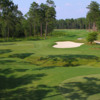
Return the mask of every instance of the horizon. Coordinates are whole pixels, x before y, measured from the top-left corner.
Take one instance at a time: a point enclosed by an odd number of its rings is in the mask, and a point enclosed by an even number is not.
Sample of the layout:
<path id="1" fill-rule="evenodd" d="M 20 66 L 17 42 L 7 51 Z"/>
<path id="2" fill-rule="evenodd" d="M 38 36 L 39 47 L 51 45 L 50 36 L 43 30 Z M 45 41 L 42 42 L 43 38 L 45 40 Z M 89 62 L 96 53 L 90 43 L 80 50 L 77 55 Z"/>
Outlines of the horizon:
<path id="1" fill-rule="evenodd" d="M 52 0 L 55 2 L 56 8 L 55 7 L 56 11 L 56 18 L 57 20 L 62 19 L 70 19 L 74 18 L 72 19 L 82 18 L 86 18 L 86 13 L 87 15 L 88 9 L 86 7 L 92 2 L 90 1 L 95 1 L 99 3 L 100 5 L 100 0 L 87 0 L 89 1 L 80 0 L 82 1 L 78 0 L 73 1 L 67 0 L 68 1 L 64 0 L 62 1 Z M 24 2 L 22 1 L 13 0 L 14 3 L 17 4 L 18 4 L 18 8 L 23 14 L 24 15 L 29 11 L 30 5 L 34 2 L 40 3 L 38 4 L 44 3 L 47 1 L 45 0 L 23 0 L 26 2 L 22 3 Z"/>

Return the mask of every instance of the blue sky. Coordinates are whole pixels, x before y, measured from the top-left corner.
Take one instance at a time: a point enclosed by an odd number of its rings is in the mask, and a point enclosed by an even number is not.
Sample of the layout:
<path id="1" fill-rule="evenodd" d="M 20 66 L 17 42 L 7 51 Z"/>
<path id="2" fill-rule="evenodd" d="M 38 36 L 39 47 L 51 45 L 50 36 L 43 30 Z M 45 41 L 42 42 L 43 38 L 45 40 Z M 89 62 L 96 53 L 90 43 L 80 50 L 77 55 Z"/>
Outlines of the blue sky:
<path id="1" fill-rule="evenodd" d="M 88 9 L 86 9 L 87 5 L 89 5 L 91 1 L 95 1 L 99 3 L 100 5 L 100 0 L 52 0 L 55 2 L 56 6 L 56 13 L 57 11 L 56 18 L 59 19 L 73 18 L 76 19 L 74 18 L 86 17 L 86 15 L 88 11 Z M 47 1 L 45 0 L 14 0 L 12 1 L 16 4 L 18 4 L 19 10 L 20 10 L 24 13 L 22 14 L 26 14 L 28 11 L 32 2 L 34 2 L 34 1 L 40 4 L 40 3 L 44 3 Z"/>

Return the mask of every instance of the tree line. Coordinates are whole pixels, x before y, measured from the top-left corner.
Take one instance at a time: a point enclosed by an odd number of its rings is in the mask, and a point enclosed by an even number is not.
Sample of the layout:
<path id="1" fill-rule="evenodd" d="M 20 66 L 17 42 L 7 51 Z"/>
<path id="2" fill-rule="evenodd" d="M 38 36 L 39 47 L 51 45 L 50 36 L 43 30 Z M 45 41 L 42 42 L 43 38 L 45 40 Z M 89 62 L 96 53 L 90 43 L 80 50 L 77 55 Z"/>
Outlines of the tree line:
<path id="1" fill-rule="evenodd" d="M 21 25 L 21 21 L 23 17 L 22 16 L 22 12 L 18 10 L 18 5 L 16 5 L 10 0 L 0 0 L 0 37 L 5 37 L 3 38 L 8 39 L 10 37 L 17 37 L 22 35 L 21 31 L 22 31 L 20 27 Z"/>
<path id="2" fill-rule="evenodd" d="M 18 10 L 18 5 L 15 5 L 12 0 L 0 0 L 0 37 L 5 38 L 5 40 L 8 40 L 9 38 L 26 37 L 42 37 L 46 38 L 47 35 L 49 35 L 49 33 L 53 31 L 54 28 L 59 29 L 94 29 L 92 30 L 96 31 L 100 29 L 100 4 L 94 1 L 91 2 L 89 6 L 88 4 L 87 10 L 88 8 L 89 10 L 87 14 L 86 18 L 68 19 L 62 20 L 64 19 L 57 20 L 56 17 L 55 4 L 53 0 L 47 0 L 45 4 L 43 3 L 42 3 L 39 5 L 38 3 L 34 2 L 30 5 L 30 9 L 24 16 L 20 10 Z"/>
<path id="3" fill-rule="evenodd" d="M 50 0 L 47 0 L 45 4 L 41 3 L 40 6 L 38 3 L 34 2 L 31 5 L 29 10 L 25 16 L 23 16 L 22 12 L 18 10 L 18 5 L 15 5 L 12 0 L 0 0 L 0 37 L 2 37 L 6 39 L 6 40 L 10 38 L 9 37 L 15 38 L 16 37 L 20 37 L 39 36 L 43 37 L 43 35 L 46 39 L 46 37 L 54 28 L 55 18 L 56 16 L 55 5 L 54 1 Z"/>
<path id="4" fill-rule="evenodd" d="M 100 30 L 100 4 L 94 1 L 93 0 L 90 4 L 90 5 L 87 6 L 88 11 L 89 10 L 87 14 L 86 18 L 82 18 L 72 19 L 74 18 L 70 19 L 68 19 L 62 20 L 64 19 L 56 20 L 55 28 L 56 27 L 58 29 L 87 29 L 91 30 L 92 29 L 94 31 Z"/>
<path id="5" fill-rule="evenodd" d="M 58 29 L 86 29 L 87 28 L 86 19 L 87 18 L 81 18 L 75 19 L 71 18 L 73 19 L 68 19 L 62 20 L 64 19 L 56 20 L 55 28 Z"/>

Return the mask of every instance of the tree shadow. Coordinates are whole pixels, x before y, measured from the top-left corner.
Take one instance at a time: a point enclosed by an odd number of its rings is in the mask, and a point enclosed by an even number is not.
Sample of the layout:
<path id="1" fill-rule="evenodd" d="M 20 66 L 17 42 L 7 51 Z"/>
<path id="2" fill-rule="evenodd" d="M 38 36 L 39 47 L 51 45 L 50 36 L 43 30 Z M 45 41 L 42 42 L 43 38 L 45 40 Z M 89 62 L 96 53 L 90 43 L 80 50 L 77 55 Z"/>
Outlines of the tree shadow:
<path id="1" fill-rule="evenodd" d="M 15 43 L 3 44 L 0 43 L 0 46 L 4 46 L 15 45 Z"/>
<path id="2" fill-rule="evenodd" d="M 56 67 L 54 66 L 51 66 L 47 67 L 43 67 L 32 69 L 35 70 L 45 70 L 54 69 Z"/>
<path id="3" fill-rule="evenodd" d="M 6 75 L 11 74 L 17 71 L 18 72 L 24 72 L 28 70 L 29 69 L 14 69 L 9 68 L 5 69 L 0 69 L 0 74 L 2 74 Z"/>
<path id="4" fill-rule="evenodd" d="M 9 56 L 9 57 L 14 58 L 18 58 L 23 59 L 30 56 L 34 54 L 35 53 L 23 53 L 19 54 L 14 54 Z"/>
<path id="5" fill-rule="evenodd" d="M 26 40 L 31 41 L 40 41 L 45 39 L 43 39 L 38 38 L 34 39 L 36 38 L 32 39 L 31 38 Z"/>
<path id="6" fill-rule="evenodd" d="M 93 61 L 98 62 L 100 61 L 99 57 L 92 55 L 50 55 L 45 57 L 41 57 L 37 60 L 43 63 L 39 64 L 36 65 L 41 65 L 39 66 L 44 65 L 46 64 L 46 67 L 50 66 L 61 67 L 59 66 L 67 67 L 71 67 L 69 66 L 74 67 L 81 65 L 82 65 L 81 60 L 84 60 L 82 62 L 86 64 L 90 62 L 87 62 L 87 60 L 91 62 L 91 61 L 95 60 Z M 49 64 L 46 63 L 50 62 L 49 63 Z"/>
<path id="7" fill-rule="evenodd" d="M 0 69 L 0 74 L 4 74 L 7 75 L 15 72 L 15 70 L 10 68 L 6 68 L 8 69 Z"/>
<path id="8" fill-rule="evenodd" d="M 75 37 L 75 39 L 77 35 L 67 34 L 67 37 L 72 37 L 70 38 L 74 37 L 73 38 Z"/>
<path id="9" fill-rule="evenodd" d="M 66 99 L 71 100 L 87 100 L 89 97 L 97 94 L 100 93 L 100 78 L 88 77 L 86 77 L 82 78 L 86 81 L 81 82 L 83 81 L 79 82 L 72 82 L 64 83 L 63 86 L 60 87 L 61 92 L 62 92 Z"/>
<path id="10" fill-rule="evenodd" d="M 14 69 L 18 72 L 24 72 L 28 70 L 29 69 Z"/>
<path id="11" fill-rule="evenodd" d="M 8 68 L 10 69 L 0 69 L 0 100 L 43 100 L 43 98 L 50 98 L 55 96 L 62 95 L 59 92 L 59 87 L 57 86 L 48 86 L 43 84 L 39 85 L 38 84 L 35 88 L 34 83 L 37 81 L 42 80 L 40 79 L 44 77 L 47 75 L 43 73 L 35 74 L 25 74 L 18 77 L 16 77 L 16 75 L 13 74 L 17 72 L 21 72 L 27 71 L 22 69 L 21 71 L 18 69 L 19 70 Z M 49 95 L 48 97 L 48 93 L 53 93 L 51 92 L 56 91 L 56 93 L 52 95 Z"/>
<path id="12" fill-rule="evenodd" d="M 7 69 L 0 69 L 0 91 L 3 90 L 8 89 L 12 89 L 25 85 L 30 84 L 32 82 L 39 80 L 43 77 L 47 75 L 43 73 L 37 74 L 25 74 L 18 77 L 15 75 L 14 74 L 14 73 L 19 72 L 21 72 L 19 74 L 26 71 L 27 70 L 29 69 L 13 69 L 9 68 Z"/>
<path id="13" fill-rule="evenodd" d="M 5 100 L 43 100 L 45 98 L 49 98 L 60 95 L 62 94 L 58 93 L 57 93 L 53 95 L 47 96 L 49 92 L 50 93 L 56 90 L 57 90 L 58 86 L 57 88 L 56 86 L 50 87 L 46 85 L 39 85 L 35 88 L 34 86 L 30 88 L 32 89 L 28 90 L 28 88 L 20 88 L 15 90 L 9 91 L 11 92 L 6 93 L 6 91 L 1 93 L 0 98 L 3 98 Z"/>
<path id="14" fill-rule="evenodd" d="M 22 86 L 26 85 L 32 82 L 33 81 L 40 80 L 41 78 L 42 77 L 47 75 L 43 74 L 35 74 L 29 75 L 31 74 L 27 74 L 20 77 L 17 77 L 13 76 L 7 77 L 4 75 L 0 75 L 0 91 L 3 90 L 7 89 L 11 89 Z"/>
<path id="15" fill-rule="evenodd" d="M 0 64 L 3 65 L 8 65 L 12 64 L 12 65 L 17 63 L 20 64 L 26 64 L 27 65 L 32 63 L 26 61 L 22 61 L 10 60 L 3 60 L 1 59 L 2 57 L 0 59 Z"/>
<path id="16" fill-rule="evenodd" d="M 0 52 L 0 54 L 8 53 L 13 52 L 9 49 L 1 49 Z"/>
<path id="17" fill-rule="evenodd" d="M 0 64 L 10 64 L 16 62 L 16 60 L 0 60 Z"/>

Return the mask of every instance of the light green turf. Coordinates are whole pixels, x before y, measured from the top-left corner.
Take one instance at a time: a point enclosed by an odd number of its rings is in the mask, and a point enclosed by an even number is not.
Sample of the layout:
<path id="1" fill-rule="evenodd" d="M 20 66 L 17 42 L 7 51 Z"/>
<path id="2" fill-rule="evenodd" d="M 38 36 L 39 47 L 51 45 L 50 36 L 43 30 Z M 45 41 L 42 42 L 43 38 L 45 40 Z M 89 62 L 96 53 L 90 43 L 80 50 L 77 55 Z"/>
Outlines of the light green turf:
<path id="1" fill-rule="evenodd" d="M 69 41 L 82 42 L 86 43 L 85 37 L 87 36 L 88 32 L 89 31 L 83 30 L 56 30 L 52 33 L 52 37 L 48 37 L 47 40 L 26 41 L 10 42 L 1 42 L 0 45 L 0 100 L 63 100 L 65 99 L 61 93 L 60 94 L 59 86 L 63 81 L 71 78 L 81 76 L 95 74 L 100 74 L 100 45 L 95 45 L 97 44 L 91 45 L 85 44 L 81 46 L 76 48 L 64 49 L 57 49 L 52 47 L 55 43 L 57 41 Z M 76 39 L 80 37 L 84 39 L 80 41 L 78 40 Z M 53 34 L 56 33 L 55 35 Z"/>

